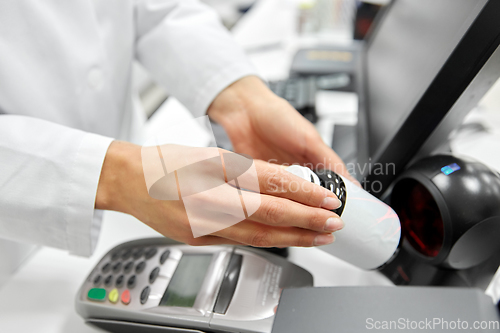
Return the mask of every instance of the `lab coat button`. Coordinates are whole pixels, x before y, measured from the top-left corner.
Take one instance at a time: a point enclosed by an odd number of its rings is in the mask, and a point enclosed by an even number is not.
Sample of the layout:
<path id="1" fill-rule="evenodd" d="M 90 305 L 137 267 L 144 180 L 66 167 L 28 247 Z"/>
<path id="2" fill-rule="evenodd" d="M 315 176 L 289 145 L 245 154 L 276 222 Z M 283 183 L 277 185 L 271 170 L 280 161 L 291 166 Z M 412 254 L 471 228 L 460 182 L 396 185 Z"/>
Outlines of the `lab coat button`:
<path id="1" fill-rule="evenodd" d="M 103 71 L 98 68 L 92 68 L 89 72 L 87 77 L 88 85 L 93 89 L 99 90 L 104 84 L 104 76 Z"/>

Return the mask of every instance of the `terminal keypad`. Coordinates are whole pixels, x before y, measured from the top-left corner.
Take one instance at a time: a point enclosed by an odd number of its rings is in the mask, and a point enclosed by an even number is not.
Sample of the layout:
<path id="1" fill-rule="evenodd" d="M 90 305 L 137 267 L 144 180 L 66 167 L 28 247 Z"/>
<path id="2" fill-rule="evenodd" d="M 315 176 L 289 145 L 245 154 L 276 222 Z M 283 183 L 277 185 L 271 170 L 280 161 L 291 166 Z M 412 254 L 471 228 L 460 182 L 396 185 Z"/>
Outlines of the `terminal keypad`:
<path id="1" fill-rule="evenodd" d="M 157 247 L 131 247 L 115 251 L 106 256 L 102 263 L 91 278 L 92 287 L 87 290 L 87 299 L 96 302 L 108 302 L 113 305 L 120 304 L 127 306 L 135 301 L 141 304 L 147 303 L 151 289 L 150 285 L 155 282 L 160 273 L 160 266 L 165 264 L 170 254 L 170 250 L 166 250 L 159 253 Z M 140 276 L 144 275 L 148 278 L 140 281 L 148 281 L 149 285 L 137 285 Z M 133 292 L 136 288 L 140 288 L 138 295 Z M 133 299 L 135 294 L 136 301 Z"/>

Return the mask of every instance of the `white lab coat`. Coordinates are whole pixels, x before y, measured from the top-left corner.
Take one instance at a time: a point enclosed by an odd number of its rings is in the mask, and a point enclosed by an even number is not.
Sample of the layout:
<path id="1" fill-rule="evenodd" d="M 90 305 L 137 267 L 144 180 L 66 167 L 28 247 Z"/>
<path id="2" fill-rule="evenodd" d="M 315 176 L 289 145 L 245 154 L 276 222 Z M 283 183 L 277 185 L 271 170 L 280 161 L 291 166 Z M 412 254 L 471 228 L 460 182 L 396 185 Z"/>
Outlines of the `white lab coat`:
<path id="1" fill-rule="evenodd" d="M 0 2 L 0 114 L 0 154 L 0 237 L 66 249 L 77 255 L 90 255 L 95 247 L 100 228 L 101 213 L 94 210 L 95 196 L 101 168 L 107 149 L 113 139 L 131 140 L 133 136 L 144 123 L 144 117 L 131 94 L 131 73 L 133 59 L 138 60 L 172 95 L 176 97 L 195 115 L 202 115 L 219 92 L 237 79 L 255 73 L 242 51 L 233 41 L 212 10 L 194 0 L 79 0 L 63 1 L 16 0 Z"/>

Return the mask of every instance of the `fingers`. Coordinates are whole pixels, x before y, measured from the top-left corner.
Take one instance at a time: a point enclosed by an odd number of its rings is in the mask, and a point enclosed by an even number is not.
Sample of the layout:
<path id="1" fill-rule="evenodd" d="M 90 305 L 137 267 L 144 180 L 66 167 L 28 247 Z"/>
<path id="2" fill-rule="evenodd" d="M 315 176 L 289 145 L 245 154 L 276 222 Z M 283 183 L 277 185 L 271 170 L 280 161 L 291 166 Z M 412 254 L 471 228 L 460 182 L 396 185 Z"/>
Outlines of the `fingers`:
<path id="1" fill-rule="evenodd" d="M 314 163 L 321 163 L 326 164 L 326 167 L 338 174 L 346 178 L 358 186 L 361 187 L 360 183 L 350 174 L 346 166 L 340 157 L 329 147 L 322 141 L 319 144 L 315 145 L 318 148 L 314 150 L 309 150 L 310 159 Z"/>
<path id="2" fill-rule="evenodd" d="M 330 210 L 338 208 L 341 204 L 333 192 L 313 183 L 309 180 L 305 180 L 288 172 L 283 168 L 279 166 L 260 161 L 255 161 L 261 193 L 288 199 L 313 207 L 319 207 Z"/>
<path id="3" fill-rule="evenodd" d="M 319 232 L 332 232 L 340 230 L 344 227 L 344 222 L 334 213 L 328 210 L 308 206 L 285 199 L 265 195 L 261 195 L 261 202 L 259 207 L 253 215 L 247 219 L 263 224 L 275 227 L 281 227 L 288 226 L 301 228 Z"/>
<path id="4" fill-rule="evenodd" d="M 215 234 L 218 236 L 245 244 L 257 247 L 286 247 L 290 246 L 307 247 L 325 245 L 334 242 L 334 236 L 329 233 L 320 233 L 293 227 L 274 227 L 258 223 L 251 221 L 245 220 L 233 226 L 220 231 Z"/>

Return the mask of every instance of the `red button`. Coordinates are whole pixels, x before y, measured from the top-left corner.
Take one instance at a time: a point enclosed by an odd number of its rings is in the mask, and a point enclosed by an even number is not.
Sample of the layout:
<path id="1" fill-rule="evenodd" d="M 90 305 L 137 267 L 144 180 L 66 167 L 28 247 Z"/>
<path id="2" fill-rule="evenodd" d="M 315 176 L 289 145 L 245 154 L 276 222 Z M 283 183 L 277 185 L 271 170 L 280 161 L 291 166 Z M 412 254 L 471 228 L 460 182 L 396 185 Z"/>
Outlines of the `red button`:
<path id="1" fill-rule="evenodd" d="M 122 294 L 121 296 L 121 300 L 123 304 L 128 305 L 130 302 L 131 301 L 130 292 L 127 288 Z"/>

